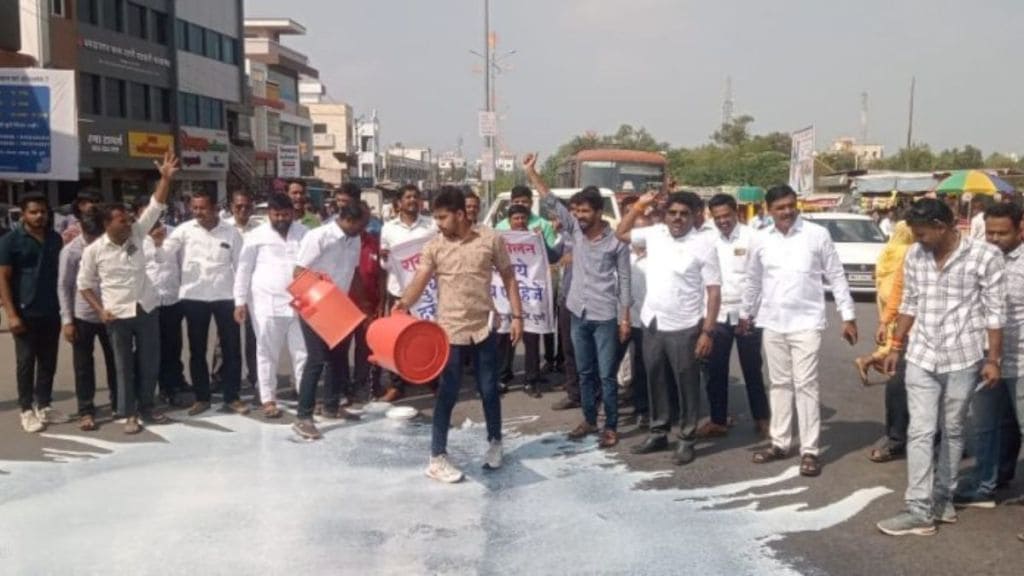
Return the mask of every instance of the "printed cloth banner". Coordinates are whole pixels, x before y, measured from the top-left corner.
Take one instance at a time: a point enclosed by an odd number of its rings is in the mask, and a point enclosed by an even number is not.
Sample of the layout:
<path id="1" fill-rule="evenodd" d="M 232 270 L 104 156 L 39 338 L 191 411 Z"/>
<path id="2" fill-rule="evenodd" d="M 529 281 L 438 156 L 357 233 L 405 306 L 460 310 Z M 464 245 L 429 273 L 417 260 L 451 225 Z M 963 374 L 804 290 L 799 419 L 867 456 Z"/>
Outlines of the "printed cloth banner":
<path id="1" fill-rule="evenodd" d="M 388 257 L 387 268 L 390 274 L 395 275 L 403 291 L 413 279 L 418 268 L 422 249 L 433 235 L 408 241 L 393 246 Z M 437 314 L 437 287 L 436 278 L 432 278 L 419 300 L 409 311 L 415 317 L 425 320 L 436 320 Z"/>
<path id="2" fill-rule="evenodd" d="M 543 334 L 554 332 L 553 299 L 549 267 L 543 239 L 533 232 L 502 232 L 518 283 L 524 317 L 524 331 L 532 333 Z M 397 244 L 391 250 L 387 266 L 390 273 L 396 275 L 402 290 L 411 282 L 419 265 L 421 250 L 432 237 L 426 237 Z M 508 296 L 500 277 L 495 270 L 492 278 L 491 293 L 494 304 L 498 331 L 505 334 L 509 331 L 511 312 Z M 420 319 L 437 320 L 437 288 L 436 279 L 432 279 L 418 302 L 410 308 L 410 313 Z"/>
<path id="3" fill-rule="evenodd" d="M 536 334 L 545 334 L 554 332 L 553 294 L 551 288 L 550 270 L 543 238 L 534 232 L 505 231 L 500 233 L 505 241 L 506 246 L 518 284 L 524 319 L 524 331 Z M 498 321 L 497 328 L 499 333 L 509 333 L 511 318 L 511 309 L 507 292 L 499 275 L 495 272 L 492 279 L 491 293 L 494 303 Z"/>
<path id="4" fill-rule="evenodd" d="M 0 68 L 0 179 L 55 180 L 74 181 L 79 179 L 79 148 L 75 80 L 74 70 Z"/>

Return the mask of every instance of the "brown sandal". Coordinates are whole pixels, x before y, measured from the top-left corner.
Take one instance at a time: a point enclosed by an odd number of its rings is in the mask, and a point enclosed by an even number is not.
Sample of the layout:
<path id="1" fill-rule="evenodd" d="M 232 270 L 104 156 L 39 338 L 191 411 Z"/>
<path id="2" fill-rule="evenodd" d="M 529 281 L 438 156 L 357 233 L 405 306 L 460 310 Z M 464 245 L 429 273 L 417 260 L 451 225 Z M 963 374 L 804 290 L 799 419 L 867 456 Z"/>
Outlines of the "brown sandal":
<path id="1" fill-rule="evenodd" d="M 268 419 L 275 419 L 281 417 L 281 411 L 274 402 L 268 402 L 263 404 L 262 409 L 264 417 Z"/>
<path id="2" fill-rule="evenodd" d="M 85 414 L 80 417 L 79 422 L 79 430 L 87 432 L 92 431 L 96 431 L 98 427 L 92 414 Z"/>
<path id="3" fill-rule="evenodd" d="M 773 445 L 769 448 L 754 453 L 752 460 L 754 464 L 762 464 L 785 459 L 789 457 L 788 451 L 783 450 Z"/>
<path id="4" fill-rule="evenodd" d="M 800 470 L 800 475 L 808 477 L 816 477 L 820 475 L 821 471 L 821 465 L 816 455 L 805 454 L 801 457 Z"/>

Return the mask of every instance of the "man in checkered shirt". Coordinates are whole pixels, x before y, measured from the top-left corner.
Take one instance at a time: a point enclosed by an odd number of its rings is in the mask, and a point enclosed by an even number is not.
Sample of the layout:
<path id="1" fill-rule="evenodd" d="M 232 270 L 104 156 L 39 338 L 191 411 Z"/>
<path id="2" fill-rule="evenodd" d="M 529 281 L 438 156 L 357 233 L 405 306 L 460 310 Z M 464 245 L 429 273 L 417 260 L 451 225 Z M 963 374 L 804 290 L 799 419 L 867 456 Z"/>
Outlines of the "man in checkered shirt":
<path id="1" fill-rule="evenodd" d="M 1003 253 L 1006 265 L 1005 277 L 1006 317 L 1003 334 L 1001 381 L 997 386 L 979 391 L 974 397 L 971 411 L 973 436 L 971 444 L 975 460 L 971 481 L 960 486 L 954 499 L 955 506 L 991 509 L 996 507 L 994 493 L 999 485 L 1012 479 L 1012 471 L 1016 468 L 1018 452 L 1014 447 L 1014 437 L 1018 432 L 1018 426 L 1024 432 L 1024 291 L 1020 290 L 1024 283 L 1024 243 L 1022 239 L 1022 208 L 1015 203 L 997 203 L 989 206 L 984 213 L 986 239 Z"/>
<path id="2" fill-rule="evenodd" d="M 882 532 L 891 535 L 930 535 L 936 533 L 936 522 L 956 522 L 956 513 L 952 503 L 963 446 L 963 428 L 970 402 L 976 389 L 995 386 L 999 382 L 1002 347 L 1002 328 L 1005 320 L 1004 281 L 1004 260 L 998 248 L 960 234 L 957 230 L 953 213 L 945 203 L 935 199 L 921 199 L 911 207 L 906 217 L 917 243 L 908 251 L 905 262 L 903 299 L 885 366 L 890 373 L 894 373 L 901 354 L 906 349 L 906 385 L 910 415 L 907 452 L 908 486 L 905 496 L 907 511 L 876 524 Z M 933 463 L 935 435 L 942 421 L 940 446 L 937 464 Z"/>

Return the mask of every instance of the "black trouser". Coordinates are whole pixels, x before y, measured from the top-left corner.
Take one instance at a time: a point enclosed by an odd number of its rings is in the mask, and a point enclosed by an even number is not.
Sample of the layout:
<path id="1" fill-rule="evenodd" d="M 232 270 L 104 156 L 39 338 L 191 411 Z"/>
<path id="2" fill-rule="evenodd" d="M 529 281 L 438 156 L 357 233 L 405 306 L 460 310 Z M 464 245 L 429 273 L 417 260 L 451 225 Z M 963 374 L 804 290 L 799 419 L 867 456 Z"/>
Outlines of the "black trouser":
<path id="1" fill-rule="evenodd" d="M 160 367 L 158 379 L 159 389 L 162 396 L 173 398 L 174 394 L 184 389 L 184 366 L 181 359 L 183 343 L 182 332 L 182 322 L 184 316 L 182 302 L 159 307 L 158 312 L 160 331 Z"/>
<path id="2" fill-rule="evenodd" d="M 525 348 L 524 379 L 526 384 L 532 384 L 540 380 L 540 345 L 541 335 L 525 332 L 522 335 L 522 341 Z M 498 372 L 499 382 L 508 383 L 514 378 L 513 364 L 516 347 L 512 344 L 510 334 L 500 332 L 497 336 L 498 350 Z"/>
<path id="3" fill-rule="evenodd" d="M 118 412 L 127 417 L 150 414 L 154 405 L 154 395 L 159 369 L 159 322 L 155 309 L 147 313 L 137 304 L 136 315 L 131 318 L 117 319 L 110 323 L 108 328 L 118 375 Z"/>
<path id="4" fill-rule="evenodd" d="M 908 401 L 905 383 L 906 363 L 902 358 L 898 363 L 896 372 L 888 380 L 885 386 L 885 420 L 886 434 L 889 446 L 898 450 L 905 449 L 910 416 L 909 417 Z"/>
<path id="5" fill-rule="evenodd" d="M 633 394 L 633 402 L 635 414 L 648 415 L 650 411 L 649 404 L 649 397 L 646 367 L 643 350 L 644 332 L 643 328 L 633 327 L 631 333 L 632 354 L 631 359 L 631 371 Z M 628 346 L 623 346 L 623 351 L 627 350 Z"/>
<path id="6" fill-rule="evenodd" d="M 26 330 L 21 335 L 14 335 L 16 363 L 16 374 L 19 405 L 22 411 L 33 409 L 33 400 L 38 408 L 50 406 L 52 399 L 53 382 L 56 368 L 61 325 L 60 317 L 55 315 L 47 317 L 22 317 L 22 323 Z"/>
<path id="7" fill-rule="evenodd" d="M 95 404 L 96 380 L 94 356 L 95 343 L 98 338 L 103 353 L 107 377 L 107 384 L 110 396 L 110 403 L 113 410 L 117 410 L 117 386 L 116 367 L 113 350 L 105 324 L 91 322 L 75 318 L 74 323 L 76 336 L 72 346 L 76 396 L 79 415 L 95 415 Z"/>
<path id="8" fill-rule="evenodd" d="M 331 349 L 305 321 L 300 319 L 304 339 L 307 351 L 307 358 L 299 386 L 299 401 L 296 415 L 301 419 L 311 419 L 315 407 L 317 386 L 326 364 L 330 366 L 325 380 L 324 397 L 324 411 L 337 410 L 342 390 L 349 374 L 348 355 L 350 336 Z"/>
<path id="9" fill-rule="evenodd" d="M 256 384 L 258 380 L 256 338 L 251 318 L 247 314 L 244 326 L 244 330 L 245 344 L 243 352 L 244 356 L 246 373 L 245 378 L 249 384 Z M 224 364 L 220 354 L 215 351 L 212 364 L 213 378 L 216 382 L 223 379 L 223 374 Z"/>
<path id="10" fill-rule="evenodd" d="M 647 374 L 651 415 L 650 434 L 656 436 L 668 435 L 672 423 L 670 390 L 674 388 L 678 394 L 680 426 L 679 436 L 682 443 L 692 445 L 695 441 L 695 435 L 699 412 L 700 388 L 700 367 L 695 354 L 696 343 L 700 332 L 699 325 L 689 329 L 674 331 L 661 331 L 655 319 L 643 334 L 643 351 Z"/>
<path id="11" fill-rule="evenodd" d="M 577 403 L 581 402 L 581 395 L 578 376 L 575 359 L 575 353 L 572 341 L 571 330 L 571 314 L 565 305 L 560 305 L 558 313 L 558 334 L 562 350 L 564 351 L 564 388 L 569 399 Z"/>
<path id="12" fill-rule="evenodd" d="M 344 347 L 346 358 L 341 376 L 342 391 L 349 400 L 365 397 L 372 397 L 379 392 L 380 369 L 369 362 L 370 351 L 366 339 L 367 322 L 364 322 L 358 326 L 351 336 L 339 344 L 339 347 Z M 354 344 L 354 364 L 351 379 L 349 375 L 347 356 L 352 344 Z M 332 378 L 333 370 L 328 363 L 328 378 Z"/>
<path id="13" fill-rule="evenodd" d="M 225 300 L 209 302 L 183 299 L 181 303 L 187 324 L 190 359 L 190 374 L 197 401 L 210 402 L 210 375 L 206 357 L 211 316 L 216 325 L 224 365 L 222 372 L 223 399 L 226 404 L 239 400 L 240 374 L 241 369 L 239 325 L 234 320 L 234 304 L 232 300 Z"/>
<path id="14" fill-rule="evenodd" d="M 730 360 L 734 339 L 736 344 L 741 369 L 745 383 L 749 407 L 754 421 L 768 420 L 770 416 L 769 404 L 763 379 L 762 340 L 763 330 L 757 329 L 746 335 L 735 334 L 735 326 L 720 322 L 716 324 L 711 354 L 707 364 L 708 371 L 706 385 L 710 409 L 710 422 L 723 426 L 727 425 Z"/>

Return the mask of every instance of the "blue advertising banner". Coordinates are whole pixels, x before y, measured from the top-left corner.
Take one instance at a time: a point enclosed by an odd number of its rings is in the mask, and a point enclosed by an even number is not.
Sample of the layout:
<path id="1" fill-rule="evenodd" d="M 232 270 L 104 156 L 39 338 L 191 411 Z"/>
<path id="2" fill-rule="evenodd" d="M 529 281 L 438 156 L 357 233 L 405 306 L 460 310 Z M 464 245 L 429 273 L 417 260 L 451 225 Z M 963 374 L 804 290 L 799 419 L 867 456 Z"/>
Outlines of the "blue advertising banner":
<path id="1" fill-rule="evenodd" d="M 0 179 L 77 180 L 79 155 L 77 129 L 74 72 L 65 70 L 23 69 L 0 69 Z"/>

